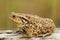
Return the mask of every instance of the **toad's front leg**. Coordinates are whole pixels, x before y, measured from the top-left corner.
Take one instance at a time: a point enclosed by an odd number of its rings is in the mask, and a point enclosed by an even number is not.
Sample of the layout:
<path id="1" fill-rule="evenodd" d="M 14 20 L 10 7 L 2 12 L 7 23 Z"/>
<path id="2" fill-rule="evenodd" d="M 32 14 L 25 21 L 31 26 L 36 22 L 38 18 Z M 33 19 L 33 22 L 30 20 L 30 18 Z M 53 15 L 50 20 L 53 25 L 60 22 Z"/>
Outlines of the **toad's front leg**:
<path id="1" fill-rule="evenodd" d="M 23 30 L 22 29 L 18 27 L 16 30 L 16 33 L 20 33 L 19 34 L 23 33 Z"/>
<path id="2" fill-rule="evenodd" d="M 22 36 L 28 38 L 34 36 L 32 35 L 33 33 L 32 29 L 27 29 L 25 30 L 26 32 L 27 33 Z"/>

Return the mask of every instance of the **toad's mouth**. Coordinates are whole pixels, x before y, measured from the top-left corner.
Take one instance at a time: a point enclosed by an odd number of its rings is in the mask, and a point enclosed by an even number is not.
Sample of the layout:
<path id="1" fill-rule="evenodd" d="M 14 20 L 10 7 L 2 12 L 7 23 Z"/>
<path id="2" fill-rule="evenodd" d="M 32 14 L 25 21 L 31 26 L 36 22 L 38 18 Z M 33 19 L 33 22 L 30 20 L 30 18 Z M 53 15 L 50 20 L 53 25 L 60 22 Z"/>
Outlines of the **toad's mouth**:
<path id="1" fill-rule="evenodd" d="M 10 17 L 9 18 L 9 19 L 18 24 L 21 23 L 19 21 L 14 19 Z"/>
<path id="2" fill-rule="evenodd" d="M 17 23 L 17 21 L 10 17 L 9 18 L 9 19 L 16 23 Z"/>

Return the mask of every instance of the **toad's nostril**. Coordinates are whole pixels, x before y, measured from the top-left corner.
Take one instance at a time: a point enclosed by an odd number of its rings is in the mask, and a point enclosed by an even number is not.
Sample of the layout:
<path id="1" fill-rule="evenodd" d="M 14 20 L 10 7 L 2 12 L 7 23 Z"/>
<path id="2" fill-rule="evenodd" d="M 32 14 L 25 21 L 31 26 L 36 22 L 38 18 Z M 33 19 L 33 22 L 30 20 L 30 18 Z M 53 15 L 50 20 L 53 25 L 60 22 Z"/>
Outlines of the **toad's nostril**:
<path id="1" fill-rule="evenodd" d="M 11 17 L 15 18 L 17 16 L 14 15 Z"/>

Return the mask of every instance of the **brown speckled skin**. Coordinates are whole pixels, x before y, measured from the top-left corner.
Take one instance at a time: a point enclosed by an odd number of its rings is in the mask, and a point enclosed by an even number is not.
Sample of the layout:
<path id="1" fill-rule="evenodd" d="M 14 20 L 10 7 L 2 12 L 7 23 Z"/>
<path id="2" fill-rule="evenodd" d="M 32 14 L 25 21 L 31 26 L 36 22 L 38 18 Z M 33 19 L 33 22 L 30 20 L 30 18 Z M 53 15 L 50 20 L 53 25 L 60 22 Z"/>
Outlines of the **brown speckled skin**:
<path id="1" fill-rule="evenodd" d="M 55 25 L 53 21 L 54 20 L 52 20 L 48 18 L 43 18 L 36 15 L 28 14 L 18 13 L 12 12 L 12 13 L 9 18 L 10 19 L 16 23 L 17 25 L 17 31 L 21 31 L 25 30 L 26 31 L 25 35 L 26 33 L 26 36 L 30 37 L 35 36 L 45 36 L 49 35 L 53 33 L 55 29 Z"/>

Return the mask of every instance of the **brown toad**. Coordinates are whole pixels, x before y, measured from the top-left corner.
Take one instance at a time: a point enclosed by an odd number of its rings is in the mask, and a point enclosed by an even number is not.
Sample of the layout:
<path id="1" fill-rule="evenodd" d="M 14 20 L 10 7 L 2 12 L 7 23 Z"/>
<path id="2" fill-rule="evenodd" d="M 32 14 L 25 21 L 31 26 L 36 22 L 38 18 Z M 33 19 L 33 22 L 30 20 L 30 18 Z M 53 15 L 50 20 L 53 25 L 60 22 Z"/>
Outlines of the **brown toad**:
<path id="1" fill-rule="evenodd" d="M 18 13 L 12 12 L 12 13 L 9 18 L 10 19 L 15 22 L 17 26 L 17 30 L 15 31 L 21 31 L 25 32 L 26 36 L 30 37 L 35 36 L 45 36 L 49 35 L 53 33 L 55 29 L 55 25 L 53 21 L 54 20 L 52 20 L 48 18 L 43 18 L 36 15 L 26 14 L 22 13 Z"/>

